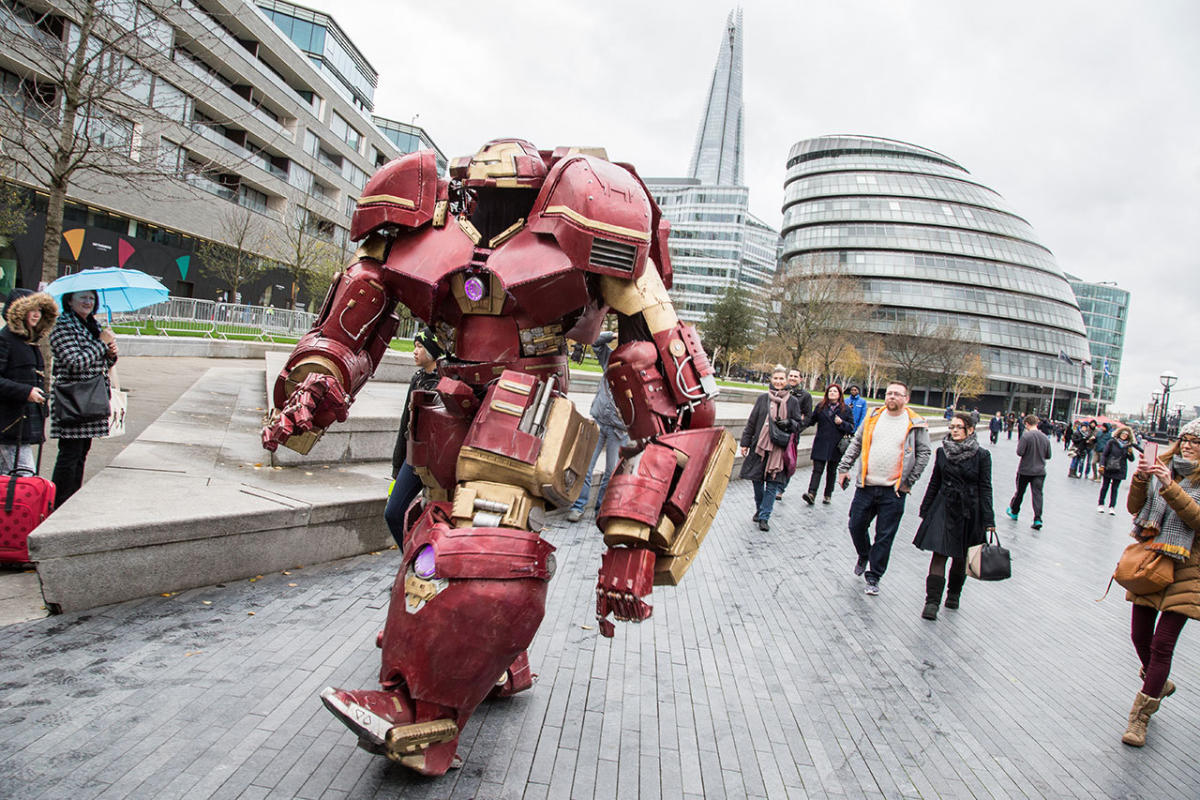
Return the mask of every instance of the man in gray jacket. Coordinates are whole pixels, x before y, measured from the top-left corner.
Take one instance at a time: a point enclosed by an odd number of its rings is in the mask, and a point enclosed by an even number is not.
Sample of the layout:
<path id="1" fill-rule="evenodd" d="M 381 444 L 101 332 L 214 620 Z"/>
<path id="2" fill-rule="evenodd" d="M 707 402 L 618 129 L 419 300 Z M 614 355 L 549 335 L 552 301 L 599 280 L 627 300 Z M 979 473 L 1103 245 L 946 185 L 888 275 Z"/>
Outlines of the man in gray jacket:
<path id="1" fill-rule="evenodd" d="M 579 498 L 570 508 L 567 515 L 568 521 L 575 522 L 580 520 L 588 503 L 593 472 L 601 452 L 605 453 L 605 466 L 599 483 L 595 505 L 596 510 L 600 508 L 610 478 L 619 460 L 619 449 L 627 440 L 627 431 L 624 421 L 614 403 L 607 380 L 602 375 L 599 387 L 590 409 L 592 418 L 599 428 L 599 439 L 590 461 Z M 603 331 L 593 345 L 593 351 L 599 361 L 602 371 L 606 370 L 615 336 L 612 331 Z"/>
<path id="2" fill-rule="evenodd" d="M 1038 429 L 1038 416 L 1029 415 L 1024 418 L 1025 430 L 1021 433 L 1016 451 L 1020 459 L 1016 479 L 1016 491 L 1006 510 L 1006 515 L 1015 522 L 1018 518 L 1026 487 L 1031 489 L 1032 502 L 1034 514 L 1032 529 L 1039 531 L 1042 527 L 1043 495 L 1043 485 L 1046 473 L 1046 463 L 1051 457 L 1051 447 L 1049 438 Z"/>
<path id="3" fill-rule="evenodd" d="M 905 499 L 921 475 L 930 458 L 931 450 L 927 422 L 908 407 L 909 389 L 903 382 L 893 381 L 887 385 L 884 406 L 873 409 L 855 435 L 838 466 L 839 482 L 844 488 L 849 480 L 849 471 L 860 457 L 862 462 L 849 515 L 849 530 L 858 555 L 854 575 L 865 575 L 866 595 L 879 595 L 879 581 L 887 568 L 892 544 L 904 511 Z M 874 544 L 870 539 L 868 531 L 872 519 L 876 520 Z"/>

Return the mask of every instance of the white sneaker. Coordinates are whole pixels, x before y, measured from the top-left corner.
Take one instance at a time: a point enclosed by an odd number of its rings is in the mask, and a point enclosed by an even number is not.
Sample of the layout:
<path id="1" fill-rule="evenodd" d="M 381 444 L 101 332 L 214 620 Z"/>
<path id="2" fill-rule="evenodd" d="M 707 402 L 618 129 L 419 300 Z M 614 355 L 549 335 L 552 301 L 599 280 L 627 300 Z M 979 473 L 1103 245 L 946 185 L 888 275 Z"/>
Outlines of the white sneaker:
<path id="1" fill-rule="evenodd" d="M 1102 505 L 1098 505 L 1097 509 L 1097 513 L 1102 513 L 1105 511 L 1105 507 Z"/>
<path id="2" fill-rule="evenodd" d="M 583 511 L 573 508 L 571 508 L 568 512 L 566 517 L 568 521 L 573 523 L 581 520 L 583 516 Z"/>
<path id="3" fill-rule="evenodd" d="M 1116 514 L 1115 508 L 1109 508 L 1108 511 L 1109 515 L 1111 515 L 1115 516 Z"/>

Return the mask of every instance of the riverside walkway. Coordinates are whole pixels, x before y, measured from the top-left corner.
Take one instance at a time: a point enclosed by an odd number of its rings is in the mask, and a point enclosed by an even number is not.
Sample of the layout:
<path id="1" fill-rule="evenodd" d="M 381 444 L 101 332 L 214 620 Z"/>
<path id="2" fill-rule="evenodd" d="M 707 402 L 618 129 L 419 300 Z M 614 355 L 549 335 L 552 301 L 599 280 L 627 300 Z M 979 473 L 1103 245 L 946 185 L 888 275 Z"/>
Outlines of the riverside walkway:
<path id="1" fill-rule="evenodd" d="M 438 779 L 423 778 L 362 751 L 316 699 L 322 686 L 373 687 L 380 653 L 374 646 L 399 558 L 395 550 L 233 583 L 0 627 L 0 798 L 843 798 L 1200 798 L 1200 625 L 1186 627 L 1176 650 L 1173 677 L 1180 687 L 1151 721 L 1148 746 L 1138 751 L 1119 742 L 1139 681 L 1121 591 L 1097 604 L 1128 530 L 1128 517 L 1095 513 L 1097 484 L 1066 479 L 1067 460 L 1056 446 L 1047 485 L 1046 528 L 1031 532 L 1028 507 L 1017 524 L 1002 515 L 1016 463 L 1012 442 L 1002 439 L 994 452 L 998 529 L 1013 554 L 1013 579 L 997 584 L 968 583 L 961 608 L 930 622 L 920 619 L 927 557 L 910 545 L 928 473 L 909 504 L 879 597 L 865 597 L 845 524 L 851 491 L 836 493 L 832 506 L 804 506 L 799 475 L 764 534 L 752 524 L 751 485 L 735 480 L 695 564 L 681 586 L 654 591 L 654 617 L 642 625 L 619 624 L 615 640 L 599 638 L 590 607 L 602 544 L 588 517 L 573 526 L 558 518 L 546 536 L 558 549 L 558 573 L 550 585 L 546 618 L 530 650 L 539 680 L 531 691 L 481 706 L 460 738 L 464 766 Z"/>

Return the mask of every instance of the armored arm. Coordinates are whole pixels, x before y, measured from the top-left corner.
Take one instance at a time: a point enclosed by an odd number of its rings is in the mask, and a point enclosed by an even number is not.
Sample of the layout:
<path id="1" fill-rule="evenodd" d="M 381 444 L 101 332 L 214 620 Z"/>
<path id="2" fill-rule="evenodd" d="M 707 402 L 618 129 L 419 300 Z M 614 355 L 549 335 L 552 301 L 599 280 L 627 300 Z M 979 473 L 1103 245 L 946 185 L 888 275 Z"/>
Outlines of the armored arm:
<path id="1" fill-rule="evenodd" d="M 633 442 L 611 479 L 597 520 L 609 549 L 604 555 L 597 588 L 597 615 L 603 635 L 612 636 L 615 629 L 606 617 L 610 611 L 619 619 L 639 621 L 650 616 L 652 609 L 644 600 L 655 584 L 677 585 L 695 557 L 726 488 L 735 454 L 734 440 L 724 429 L 714 427 L 716 386 L 713 373 L 694 328 L 678 320 L 658 273 L 648 268 L 635 282 L 605 276 L 601 280 L 603 300 L 619 314 L 621 344 L 612 355 L 605 375 Z"/>
<path id="2" fill-rule="evenodd" d="M 306 454 L 331 423 L 345 420 L 354 396 L 374 373 L 400 321 L 394 309 L 400 296 L 398 275 L 403 265 L 384 265 L 395 243 L 422 235 L 422 228 L 433 220 L 439 197 L 445 202 L 446 185 L 437 181 L 435 153 L 422 151 L 388 163 L 367 182 L 352 220 L 351 238 L 362 241 L 353 263 L 342 273 L 335 276 L 314 327 L 301 338 L 275 382 L 272 413 L 262 433 L 263 447 L 273 451 L 281 444 Z"/>

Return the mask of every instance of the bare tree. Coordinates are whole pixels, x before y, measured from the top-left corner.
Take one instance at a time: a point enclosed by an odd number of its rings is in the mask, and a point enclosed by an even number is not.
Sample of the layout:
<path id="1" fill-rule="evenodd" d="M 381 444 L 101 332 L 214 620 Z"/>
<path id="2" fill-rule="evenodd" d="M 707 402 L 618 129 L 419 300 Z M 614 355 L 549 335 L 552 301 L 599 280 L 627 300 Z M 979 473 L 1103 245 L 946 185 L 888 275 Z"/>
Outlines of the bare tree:
<path id="1" fill-rule="evenodd" d="M 218 236 L 225 244 L 208 241 L 201 241 L 197 250 L 202 262 L 202 271 L 228 288 L 230 301 L 236 301 L 243 286 L 261 276 L 274 265 L 252 249 L 263 240 L 263 226 L 255 213 L 245 208 L 231 206 L 222 213 L 218 225 Z"/>
<path id="2" fill-rule="evenodd" d="M 20 186 L 9 181 L 4 173 L 0 172 L 0 248 L 26 231 L 28 215 L 31 209 L 31 205 L 28 192 Z"/>
<path id="3" fill-rule="evenodd" d="M 42 280 L 49 282 L 57 276 L 64 211 L 69 194 L 76 185 L 111 188 L 114 184 L 132 186 L 142 193 L 178 197 L 188 189 L 178 179 L 221 169 L 203 160 L 188 163 L 184 147 L 197 139 L 190 95 L 159 75 L 172 60 L 171 26 L 150 7 L 160 5 L 167 14 L 171 5 L 123 0 L 54 0 L 52 7 L 39 0 L 6 0 L 0 7 L 0 21 L 5 32 L 5 50 L 23 77 L 6 75 L 0 97 L 0 146 L 19 165 L 20 177 L 45 189 L 48 195 L 42 254 Z M 230 155 L 230 162 L 243 161 L 242 156 Z M 199 93 L 213 88 L 202 84 Z"/>
<path id="4" fill-rule="evenodd" d="M 346 266 L 352 254 L 349 242 L 335 240 L 334 226 L 312 212 L 308 207 L 309 198 L 297 191 L 288 198 L 282 213 L 282 223 L 271 240 L 272 253 L 290 277 L 290 305 L 295 306 L 298 291 L 303 287 L 312 298 L 321 299 L 333 276 Z"/>
<path id="5" fill-rule="evenodd" d="M 886 345 L 883 335 L 871 335 L 865 340 L 860 353 L 863 366 L 864 378 L 863 394 L 868 397 L 874 397 L 877 391 L 881 368 L 886 354 Z"/>
<path id="6" fill-rule="evenodd" d="M 971 356 L 975 356 L 978 361 L 979 341 L 976 335 L 955 325 L 944 324 L 936 326 L 932 334 L 933 342 L 933 371 L 931 376 L 945 398 L 953 396 L 954 404 L 958 404 L 956 388 L 974 364 L 971 360 Z"/>
<path id="7" fill-rule="evenodd" d="M 981 356 L 977 352 L 968 355 L 950 387 L 950 391 L 953 396 L 953 404 L 957 405 L 959 398 L 976 398 L 980 396 L 986 391 L 987 375 Z"/>
<path id="8" fill-rule="evenodd" d="M 905 382 L 910 388 L 919 385 L 928 387 L 935 378 L 938 359 L 939 343 L 935 337 L 939 327 L 926 317 L 919 315 L 908 315 L 899 322 L 896 327 L 886 338 L 886 353 L 889 360 L 895 365 L 897 378 Z"/>
<path id="9" fill-rule="evenodd" d="M 822 340 L 828 343 L 827 349 L 834 357 L 820 360 L 822 364 L 836 360 L 835 333 L 862 329 L 870 317 L 873 307 L 867 302 L 860 282 L 851 276 L 830 254 L 818 253 L 795 259 L 777 273 L 773 300 L 776 334 L 789 348 L 792 362 L 799 364 L 806 352 Z"/>

